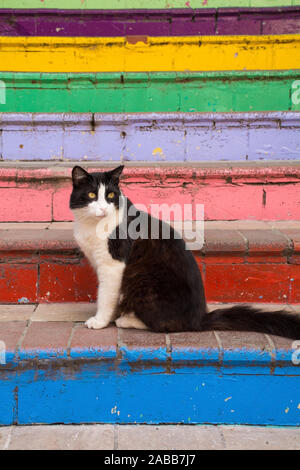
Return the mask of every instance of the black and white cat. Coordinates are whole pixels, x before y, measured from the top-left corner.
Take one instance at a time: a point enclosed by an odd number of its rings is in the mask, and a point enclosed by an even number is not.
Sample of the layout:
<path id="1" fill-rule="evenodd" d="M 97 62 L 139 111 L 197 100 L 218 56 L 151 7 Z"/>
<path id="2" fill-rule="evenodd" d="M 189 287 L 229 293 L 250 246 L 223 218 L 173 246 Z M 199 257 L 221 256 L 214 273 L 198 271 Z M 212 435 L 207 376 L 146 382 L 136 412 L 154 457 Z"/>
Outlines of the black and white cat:
<path id="1" fill-rule="evenodd" d="M 200 272 L 193 255 L 186 247 L 184 240 L 167 223 L 135 209 L 131 201 L 122 194 L 119 185 L 119 180 L 123 165 L 111 171 L 89 173 L 79 166 L 74 166 L 72 173 L 73 189 L 70 199 L 70 207 L 74 214 L 74 235 L 78 244 L 96 271 L 99 282 L 97 314 L 86 321 L 87 327 L 96 329 L 105 328 L 113 320 L 118 327 L 148 329 L 159 332 L 226 330 L 263 332 L 300 340 L 300 317 L 281 311 L 271 313 L 263 312 L 247 306 L 238 306 L 226 309 L 218 309 L 211 313 L 207 313 L 203 284 Z M 170 236 L 166 238 L 162 235 L 167 228 Z M 134 235 L 130 233 L 129 227 L 135 227 Z M 153 224 L 157 229 L 153 238 Z"/>

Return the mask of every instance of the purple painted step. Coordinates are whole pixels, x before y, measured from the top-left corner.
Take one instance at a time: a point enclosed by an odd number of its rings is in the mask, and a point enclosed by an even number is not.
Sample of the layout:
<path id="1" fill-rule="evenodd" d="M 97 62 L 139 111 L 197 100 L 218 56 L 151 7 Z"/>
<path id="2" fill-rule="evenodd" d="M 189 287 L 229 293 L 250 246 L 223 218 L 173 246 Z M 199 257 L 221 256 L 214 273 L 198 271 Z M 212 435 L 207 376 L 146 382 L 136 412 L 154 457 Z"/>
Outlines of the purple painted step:
<path id="1" fill-rule="evenodd" d="M 0 9 L 0 36 L 121 36 L 138 35 L 162 36 L 219 35 L 248 35 L 271 34 L 291 34 L 300 33 L 300 7 L 282 7 L 280 8 L 237 8 L 185 10 L 178 9 L 164 10 L 46 10 L 22 10 Z"/>
<path id="2" fill-rule="evenodd" d="M 262 112 L 260 113 L 177 113 L 87 114 L 66 114 L 4 113 L 0 114 L 0 155 L 3 160 L 71 160 L 171 162 L 176 161 L 202 161 L 291 160 L 300 159 L 300 112 Z"/>

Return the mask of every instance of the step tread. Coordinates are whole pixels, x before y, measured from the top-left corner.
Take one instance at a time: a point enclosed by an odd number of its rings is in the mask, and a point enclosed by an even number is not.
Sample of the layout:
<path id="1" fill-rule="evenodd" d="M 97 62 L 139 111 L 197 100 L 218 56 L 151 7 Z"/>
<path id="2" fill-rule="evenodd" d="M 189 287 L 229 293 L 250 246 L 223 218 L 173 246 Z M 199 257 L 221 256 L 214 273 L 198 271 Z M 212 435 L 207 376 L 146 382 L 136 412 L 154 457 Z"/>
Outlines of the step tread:
<path id="1" fill-rule="evenodd" d="M 101 330 L 89 330 L 82 322 L 95 312 L 95 304 L 81 303 L 70 304 L 22 305 L 0 305 L 0 339 L 4 342 L 6 349 L 6 363 L 18 363 L 25 360 L 57 359 L 74 359 L 87 360 L 95 358 L 104 360 L 111 359 L 131 362 L 152 361 L 166 362 L 170 361 L 198 361 L 202 363 L 214 363 L 226 365 L 238 362 L 246 365 L 255 364 L 273 367 L 287 363 L 291 366 L 291 356 L 295 348 L 292 340 L 276 336 L 250 332 L 212 332 L 189 332 L 166 334 L 131 329 L 127 330 L 111 325 Z M 300 305 L 279 305 L 288 311 L 300 314 Z M 270 312 L 279 307 L 274 304 L 252 304 Z M 210 304 L 208 309 L 212 310 L 221 306 L 230 306 L 230 304 Z"/>
<path id="2" fill-rule="evenodd" d="M 0 450 L 106 450 L 110 449 L 127 451 L 146 450 L 170 451 L 175 450 L 181 451 L 211 450 L 300 450 L 300 427 L 284 426 L 280 427 L 244 425 L 215 425 L 207 424 L 199 426 L 184 424 L 159 425 L 141 424 L 118 425 L 114 424 L 90 424 L 64 425 L 60 424 L 42 425 L 26 426 L 7 426 L 1 428 Z M 181 461 L 187 464 L 189 461 L 187 456 L 181 455 Z M 179 456 L 175 455 L 174 462 L 179 461 Z M 113 453 L 108 462 L 113 462 Z M 167 456 L 166 460 L 171 457 Z"/>
<path id="3" fill-rule="evenodd" d="M 196 251 L 200 249 L 204 254 L 237 253 L 247 254 L 272 252 L 284 256 L 290 256 L 300 251 L 300 221 L 248 221 L 206 221 L 203 226 L 202 221 L 193 221 L 192 230 L 197 232 L 198 244 L 191 243 L 190 249 Z M 53 223 L 0 223 L 0 251 L 52 251 L 79 250 L 73 235 L 73 222 L 55 222 Z M 186 222 L 176 222 L 172 223 L 177 230 L 181 231 L 188 244 L 191 228 L 191 222 Z M 202 232 L 204 226 L 204 243 L 202 247 Z"/>
<path id="4" fill-rule="evenodd" d="M 54 302 L 56 303 L 16 304 L 10 304 L 0 303 L 0 323 L 3 322 L 29 321 L 34 322 L 83 322 L 96 313 L 96 303 L 86 302 Z M 282 308 L 290 312 L 296 313 L 300 313 L 300 304 L 292 303 L 294 304 L 262 303 L 251 303 L 252 306 L 258 308 L 266 310 L 271 312 L 279 308 Z M 208 303 L 208 311 L 211 311 L 221 306 L 228 307 L 228 308 L 237 305 L 232 303 L 212 303 Z"/>

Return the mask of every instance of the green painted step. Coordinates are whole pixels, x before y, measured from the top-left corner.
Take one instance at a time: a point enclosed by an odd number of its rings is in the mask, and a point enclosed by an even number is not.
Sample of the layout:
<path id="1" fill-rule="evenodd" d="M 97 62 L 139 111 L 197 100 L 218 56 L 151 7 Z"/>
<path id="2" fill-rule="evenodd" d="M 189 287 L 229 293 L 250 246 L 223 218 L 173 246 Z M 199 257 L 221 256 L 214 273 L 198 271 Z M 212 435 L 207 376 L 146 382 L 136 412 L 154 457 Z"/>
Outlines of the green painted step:
<path id="1" fill-rule="evenodd" d="M 0 0 L 0 8 L 31 9 L 37 8 L 70 9 L 106 9 L 110 10 L 115 9 L 165 9 L 178 8 L 193 9 L 204 8 L 249 7 L 275 7 L 300 5 L 300 0 L 205 0 L 189 0 L 188 2 L 185 0 L 152 0 L 150 3 L 149 0 L 60 0 Z"/>
<path id="2" fill-rule="evenodd" d="M 261 71 L 173 73 L 101 73 L 97 74 L 87 73 L 80 74 L 70 73 L 18 73 L 4 72 L 0 73 L 0 112 L 108 112 L 113 113 L 130 112 L 223 112 L 274 111 L 300 110 L 300 70 L 292 71 Z"/>

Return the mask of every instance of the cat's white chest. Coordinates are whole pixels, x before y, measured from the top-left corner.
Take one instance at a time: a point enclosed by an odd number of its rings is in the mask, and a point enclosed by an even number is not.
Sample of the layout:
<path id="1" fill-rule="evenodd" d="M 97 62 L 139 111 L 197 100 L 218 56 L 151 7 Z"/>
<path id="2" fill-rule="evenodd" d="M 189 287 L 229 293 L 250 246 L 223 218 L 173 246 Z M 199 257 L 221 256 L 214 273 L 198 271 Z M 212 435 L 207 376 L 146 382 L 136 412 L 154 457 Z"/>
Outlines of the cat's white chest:
<path id="1" fill-rule="evenodd" d="M 100 265 L 111 263 L 113 259 L 110 254 L 108 247 L 108 237 L 98 236 L 97 231 L 97 224 L 79 224 L 75 222 L 74 232 L 74 236 L 77 242 L 80 247 L 95 269 L 98 269 Z"/>

